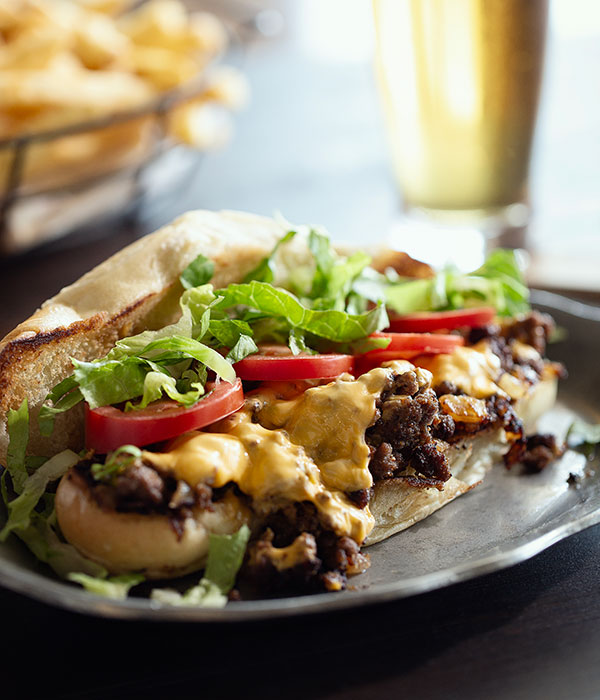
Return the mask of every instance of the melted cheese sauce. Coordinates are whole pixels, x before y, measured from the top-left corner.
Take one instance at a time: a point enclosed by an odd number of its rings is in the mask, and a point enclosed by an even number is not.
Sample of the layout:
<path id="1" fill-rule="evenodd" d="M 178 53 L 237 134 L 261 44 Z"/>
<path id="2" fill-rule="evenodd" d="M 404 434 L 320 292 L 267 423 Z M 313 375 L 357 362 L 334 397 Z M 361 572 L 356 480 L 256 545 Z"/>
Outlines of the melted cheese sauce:
<path id="1" fill-rule="evenodd" d="M 434 356 L 423 356 L 416 359 L 415 363 L 427 369 L 433 374 L 433 386 L 444 381 L 452 382 L 460 389 L 470 396 L 481 399 L 487 398 L 495 394 L 516 399 L 521 398 L 528 389 L 517 378 L 504 372 L 501 367 L 500 359 L 491 351 L 486 341 L 482 341 L 470 347 L 459 347 L 451 354 L 442 354 Z"/>
<path id="2" fill-rule="evenodd" d="M 408 362 L 395 362 L 384 368 L 375 369 L 356 380 L 346 373 L 330 384 L 310 388 L 294 398 L 281 398 L 276 386 L 249 394 L 244 409 L 212 426 L 210 432 L 194 431 L 176 439 L 166 453 L 143 452 L 144 460 L 192 485 L 206 483 L 217 488 L 234 481 L 243 493 L 252 498 L 254 509 L 259 513 L 273 512 L 291 502 L 309 501 L 314 504 L 325 527 L 340 535 L 348 535 L 361 544 L 374 526 L 374 519 L 368 508 L 359 508 L 344 494 L 373 486 L 372 476 L 368 468 L 369 449 L 365 441 L 365 431 L 373 421 L 378 397 L 394 373 L 412 368 Z"/>
<path id="3" fill-rule="evenodd" d="M 365 432 L 375 417 L 376 401 L 394 374 L 415 368 L 407 361 L 394 361 L 372 370 L 356 380 L 347 373 L 327 385 L 313 386 L 309 383 L 271 383 L 248 395 L 243 409 L 203 431 L 194 431 L 174 440 L 167 453 L 142 453 L 145 460 L 193 486 L 204 482 L 217 489 L 233 481 L 252 500 L 254 509 L 259 515 L 273 512 L 292 502 L 308 501 L 314 504 L 325 527 L 362 543 L 374 526 L 374 519 L 368 508 L 360 509 L 345 494 L 369 488 L 374 484 L 369 469 L 369 449 L 365 441 Z M 495 394 L 519 399 L 527 389 L 518 379 L 502 371 L 499 358 L 493 354 L 484 340 L 474 346 L 457 348 L 453 354 L 418 358 L 418 380 L 421 387 L 446 381 L 452 382 L 470 396 L 468 407 L 451 397 L 443 397 L 451 404 L 444 408 L 464 421 L 475 420 L 486 406 L 480 400 Z"/>

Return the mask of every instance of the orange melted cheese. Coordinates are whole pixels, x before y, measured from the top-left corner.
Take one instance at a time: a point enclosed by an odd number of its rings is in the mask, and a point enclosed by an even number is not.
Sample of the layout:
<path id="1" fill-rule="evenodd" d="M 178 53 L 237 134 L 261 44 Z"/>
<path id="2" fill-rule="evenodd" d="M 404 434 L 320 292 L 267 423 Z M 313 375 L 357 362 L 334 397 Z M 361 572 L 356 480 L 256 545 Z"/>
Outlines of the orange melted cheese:
<path id="1" fill-rule="evenodd" d="M 143 452 L 144 460 L 192 485 L 206 483 L 217 488 L 233 482 L 252 499 L 254 510 L 260 514 L 272 512 L 292 502 L 308 501 L 314 504 L 325 527 L 340 535 L 348 535 L 361 544 L 374 526 L 374 519 L 368 508 L 360 509 L 345 495 L 353 491 L 370 488 L 373 483 L 369 467 L 369 449 L 365 441 L 365 432 L 374 419 L 378 396 L 394 373 L 413 368 L 408 362 L 392 362 L 387 367 L 374 369 L 356 380 L 347 374 L 326 385 L 314 387 L 291 399 L 280 399 L 272 388 L 250 394 L 243 409 L 211 427 L 210 432 L 194 431 L 176 439 L 166 453 Z M 427 372 L 418 370 L 421 382 L 431 380 Z"/>
<path id="2" fill-rule="evenodd" d="M 471 397 L 482 399 L 487 398 L 495 394 L 514 399 L 522 398 L 527 391 L 527 387 L 517 378 L 503 371 L 501 365 L 499 357 L 492 352 L 487 342 L 483 340 L 470 347 L 457 347 L 452 354 L 441 354 L 433 356 L 422 356 L 414 360 L 418 365 L 427 369 L 432 373 L 434 386 L 444 381 L 451 382 Z"/>

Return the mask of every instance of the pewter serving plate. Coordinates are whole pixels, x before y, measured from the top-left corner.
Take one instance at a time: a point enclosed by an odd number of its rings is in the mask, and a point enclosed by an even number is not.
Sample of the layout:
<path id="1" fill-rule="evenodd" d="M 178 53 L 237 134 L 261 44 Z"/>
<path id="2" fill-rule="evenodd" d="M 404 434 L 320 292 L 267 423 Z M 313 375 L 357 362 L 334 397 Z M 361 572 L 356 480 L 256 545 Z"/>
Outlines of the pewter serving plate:
<path id="1" fill-rule="evenodd" d="M 578 454 L 568 451 L 563 458 L 539 475 L 523 475 L 517 466 L 510 472 L 500 466 L 495 468 L 480 486 L 411 528 L 369 548 L 372 565 L 366 573 L 351 580 L 351 591 L 257 601 L 234 602 L 219 610 L 162 606 L 142 598 L 113 601 L 92 595 L 75 586 L 52 577 L 15 538 L 0 545 L 0 584 L 47 603 L 82 612 L 107 617 L 188 622 L 211 621 L 229 622 L 241 620 L 288 616 L 308 612 L 323 612 L 400 598 L 435 589 L 513 565 L 531 557 L 553 544 L 600 521 L 600 471 Z M 600 365 L 597 358 L 600 345 L 600 310 L 539 291 L 533 298 L 540 309 L 551 313 L 559 325 L 568 331 L 568 339 L 549 348 L 551 359 L 563 361 L 569 368 L 569 378 L 561 383 L 558 406 L 540 423 L 540 429 L 563 433 L 576 415 L 594 423 L 600 421 Z M 570 474 L 582 475 L 586 473 L 578 485 L 566 483 Z"/>

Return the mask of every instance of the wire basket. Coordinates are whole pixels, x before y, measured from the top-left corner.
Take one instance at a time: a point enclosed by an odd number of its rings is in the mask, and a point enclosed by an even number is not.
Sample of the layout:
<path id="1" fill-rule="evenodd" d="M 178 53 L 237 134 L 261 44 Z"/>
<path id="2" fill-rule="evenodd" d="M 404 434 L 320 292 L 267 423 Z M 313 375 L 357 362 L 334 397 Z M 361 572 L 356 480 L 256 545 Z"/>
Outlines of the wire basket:
<path id="1" fill-rule="evenodd" d="M 177 144 L 168 135 L 167 121 L 170 111 L 181 103 L 201 95 L 206 88 L 206 80 L 202 79 L 186 86 L 169 91 L 142 107 L 56 129 L 14 137 L 0 141 L 0 177 L 4 178 L 0 185 L 0 251 L 5 255 L 20 252 L 69 232 L 100 216 L 108 208 L 113 214 L 133 205 L 140 200 L 145 188 L 143 175 L 147 168 Z M 59 167 L 39 168 L 40 159 L 58 151 L 67 152 Z M 82 157 L 81 146 L 96 143 L 95 151 L 90 158 Z M 69 146 L 79 152 L 78 157 L 69 159 Z"/>

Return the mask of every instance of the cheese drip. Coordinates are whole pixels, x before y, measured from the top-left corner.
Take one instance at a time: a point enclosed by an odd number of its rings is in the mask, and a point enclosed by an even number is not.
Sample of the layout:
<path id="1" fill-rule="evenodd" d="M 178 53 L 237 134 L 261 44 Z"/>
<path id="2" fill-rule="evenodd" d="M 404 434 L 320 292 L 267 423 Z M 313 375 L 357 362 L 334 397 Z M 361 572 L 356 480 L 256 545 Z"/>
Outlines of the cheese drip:
<path id="1" fill-rule="evenodd" d="M 276 391 L 269 389 L 249 395 L 245 408 L 211 427 L 209 432 L 194 431 L 176 439 L 167 453 L 143 452 L 143 459 L 193 486 L 203 482 L 217 488 L 233 482 L 252 499 L 254 511 L 263 515 L 277 510 L 290 503 L 308 501 L 314 504 L 324 526 L 341 536 L 346 534 L 361 544 L 374 526 L 374 519 L 368 508 L 360 509 L 344 494 L 373 486 L 369 467 L 369 450 L 365 440 L 365 431 L 374 419 L 377 398 L 394 373 L 413 368 L 408 362 L 396 362 L 385 368 L 377 368 L 355 380 L 349 375 L 343 375 L 330 384 L 311 388 L 293 399 L 279 399 Z"/>
<path id="2" fill-rule="evenodd" d="M 517 378 L 503 371 L 501 365 L 500 358 L 492 352 L 487 342 L 483 340 L 471 347 L 457 347 L 452 354 L 441 354 L 433 356 L 421 356 L 414 360 L 415 364 L 427 369 L 433 374 L 433 386 L 445 381 L 451 382 L 468 395 L 480 399 L 487 398 L 495 394 L 514 399 L 520 398 L 527 392 L 527 387 Z"/>

